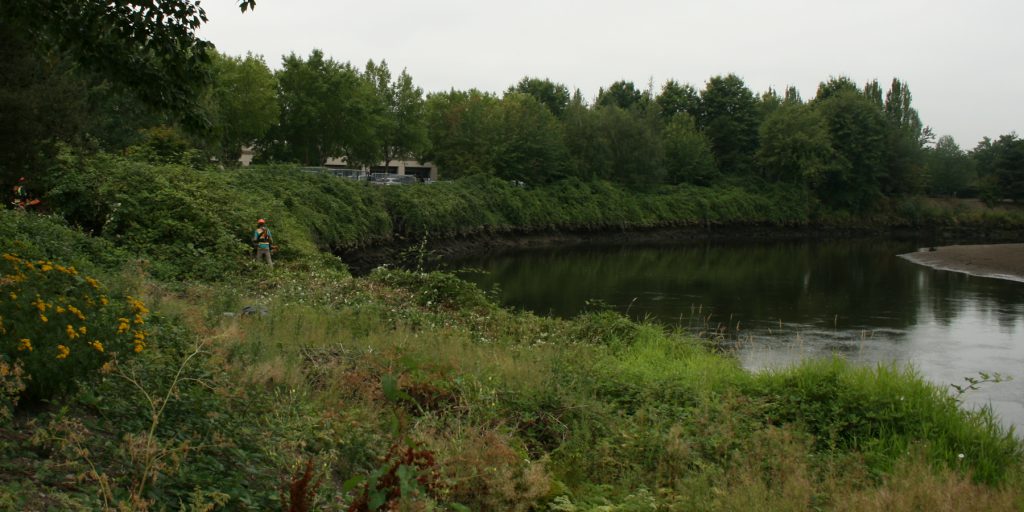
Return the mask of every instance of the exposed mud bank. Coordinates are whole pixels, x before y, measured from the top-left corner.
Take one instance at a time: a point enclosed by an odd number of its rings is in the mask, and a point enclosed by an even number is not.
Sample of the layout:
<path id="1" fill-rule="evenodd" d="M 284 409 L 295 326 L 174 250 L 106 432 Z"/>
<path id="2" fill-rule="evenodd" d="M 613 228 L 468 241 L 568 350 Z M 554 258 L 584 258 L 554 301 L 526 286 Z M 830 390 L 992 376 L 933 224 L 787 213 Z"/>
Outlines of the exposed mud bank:
<path id="1" fill-rule="evenodd" d="M 923 265 L 938 269 L 966 273 L 972 275 L 1024 282 L 1024 243 L 1013 243 L 1009 244 L 958 245 L 924 248 L 917 252 L 899 255 L 908 260 Z"/>
<path id="2" fill-rule="evenodd" d="M 537 232 L 513 231 L 484 233 L 445 239 L 396 239 L 360 248 L 335 252 L 356 275 L 364 274 L 381 265 L 391 265 L 409 268 L 423 264 L 433 268 L 446 259 L 456 259 L 470 255 L 489 252 L 501 252 L 535 248 L 593 246 L 668 245 L 695 243 L 706 241 L 760 241 L 851 238 L 888 238 L 918 240 L 922 247 L 954 244 L 1019 242 L 1024 240 L 1024 233 L 1011 230 L 984 230 L 957 228 L 926 229 L 914 228 L 858 228 L 788 227 L 745 225 L 729 226 L 698 226 L 642 229 L 594 230 L 576 230 Z"/>

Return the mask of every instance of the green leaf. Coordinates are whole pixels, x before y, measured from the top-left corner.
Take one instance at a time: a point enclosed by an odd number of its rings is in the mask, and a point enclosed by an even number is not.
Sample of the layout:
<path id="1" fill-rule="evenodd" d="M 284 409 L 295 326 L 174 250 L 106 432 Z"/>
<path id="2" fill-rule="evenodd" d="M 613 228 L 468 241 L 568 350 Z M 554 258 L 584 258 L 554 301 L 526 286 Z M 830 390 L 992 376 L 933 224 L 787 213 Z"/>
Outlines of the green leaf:
<path id="1" fill-rule="evenodd" d="M 357 475 L 351 478 L 350 478 L 343 483 L 342 488 L 343 493 L 348 493 L 350 492 L 367 479 L 361 475 Z"/>

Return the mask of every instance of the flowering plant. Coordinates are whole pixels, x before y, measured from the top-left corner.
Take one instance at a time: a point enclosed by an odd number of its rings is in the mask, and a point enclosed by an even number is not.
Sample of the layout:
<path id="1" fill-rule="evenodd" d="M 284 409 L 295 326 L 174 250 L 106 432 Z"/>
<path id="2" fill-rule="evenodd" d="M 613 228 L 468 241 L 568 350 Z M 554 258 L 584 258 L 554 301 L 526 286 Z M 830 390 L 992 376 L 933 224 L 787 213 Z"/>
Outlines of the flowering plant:
<path id="1" fill-rule="evenodd" d="M 77 380 L 93 374 L 118 353 L 137 353 L 145 349 L 148 334 L 144 328 L 149 311 L 141 301 L 130 296 L 122 300 L 109 298 L 101 283 L 95 279 L 81 274 L 73 267 L 45 260 L 29 260 L 10 253 L 3 253 L 0 257 L 0 339 L 0 356 L 21 364 L 27 381 L 25 395 L 31 398 L 47 398 L 72 388 Z"/>

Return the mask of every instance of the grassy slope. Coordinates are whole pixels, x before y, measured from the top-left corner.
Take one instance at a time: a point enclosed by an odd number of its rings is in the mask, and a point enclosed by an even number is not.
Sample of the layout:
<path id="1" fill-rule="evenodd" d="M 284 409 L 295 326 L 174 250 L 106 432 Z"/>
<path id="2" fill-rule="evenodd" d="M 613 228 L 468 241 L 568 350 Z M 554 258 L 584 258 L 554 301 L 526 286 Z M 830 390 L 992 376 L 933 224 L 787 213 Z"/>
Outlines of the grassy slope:
<path id="1" fill-rule="evenodd" d="M 70 220 L 134 253 L 146 255 L 152 266 L 149 271 L 160 278 L 212 279 L 235 270 L 248 253 L 247 239 L 257 217 L 268 218 L 281 247 L 280 259 L 328 264 L 321 251 L 337 252 L 393 239 L 440 239 L 484 233 L 628 229 L 692 226 L 727 229 L 732 226 L 764 226 L 779 229 L 797 226 L 852 228 L 951 227 L 1006 230 L 1024 228 L 1024 211 L 911 198 L 883 202 L 871 214 L 860 215 L 824 210 L 806 191 L 781 185 L 763 186 L 750 190 L 735 186 L 711 188 L 684 186 L 637 192 L 601 182 L 589 183 L 571 180 L 536 189 L 521 189 L 497 179 L 480 176 L 428 186 L 375 187 L 322 175 L 310 175 L 291 168 L 266 167 L 223 171 L 199 171 L 182 166 L 146 164 L 104 155 L 66 163 L 47 199 Z"/>
<path id="2" fill-rule="evenodd" d="M 177 509 L 179 503 L 258 511 L 278 507 L 282 480 L 310 460 L 323 479 L 317 507 L 335 511 L 358 501 L 365 482 L 346 492 L 346 480 L 359 475 L 408 490 L 417 476 L 421 493 L 401 499 L 446 510 L 459 503 L 475 510 L 686 510 L 793 509 L 1006 510 L 1021 506 L 1021 445 L 983 413 L 963 413 L 945 393 L 904 369 L 855 369 L 839 361 L 810 363 L 782 372 L 752 376 L 727 357 L 709 353 L 696 341 L 653 325 L 638 325 L 611 313 L 592 313 L 566 322 L 498 309 L 479 291 L 449 275 L 388 271 L 355 280 L 317 253 L 317 249 L 362 238 L 361 232 L 386 237 L 387 219 L 373 212 L 382 200 L 393 211 L 405 211 L 394 198 L 315 178 L 304 186 L 241 175 L 201 175 L 176 178 L 201 185 L 210 198 L 192 203 L 148 199 L 131 204 L 135 217 L 99 239 L 84 236 L 50 219 L 2 211 L 3 250 L 73 263 L 101 275 L 121 292 L 141 295 L 155 312 L 151 350 L 50 405 L 24 405 L 13 424 L 0 427 L 0 509 L 95 509 L 118 503 Z M 216 284 L 166 282 L 141 275 L 130 254 L 158 254 L 166 248 L 155 234 L 160 208 L 181 212 L 226 212 L 225 196 L 237 212 L 224 224 L 241 239 L 247 216 L 269 211 L 292 248 L 273 273 L 255 265 L 220 276 Z M 189 361 L 155 428 L 142 390 L 161 397 L 198 342 L 203 350 Z M 204 276 L 188 255 L 149 264 L 167 275 Z M 255 303 L 269 307 L 265 318 L 225 317 L 222 313 Z M 233 249 L 217 252 L 211 242 L 209 262 L 224 270 L 236 264 Z M 368 221 L 351 230 L 331 224 L 332 217 L 363 214 Z M 500 195 L 526 200 L 537 193 L 503 189 Z M 424 451 L 400 464 L 409 441 Z M 591 214 L 621 219 L 610 203 Z M 580 219 L 586 200 L 562 206 Z M 445 190 L 407 193 L 440 194 L 412 198 L 433 204 Z M 344 198 L 332 208 L 317 208 L 324 196 Z M 460 207 L 437 205 L 459 219 Z M 131 187 L 124 186 L 118 197 L 131 198 Z M 147 194 L 171 194 L 153 186 Z M 450 201 L 473 201 L 472 193 Z"/>

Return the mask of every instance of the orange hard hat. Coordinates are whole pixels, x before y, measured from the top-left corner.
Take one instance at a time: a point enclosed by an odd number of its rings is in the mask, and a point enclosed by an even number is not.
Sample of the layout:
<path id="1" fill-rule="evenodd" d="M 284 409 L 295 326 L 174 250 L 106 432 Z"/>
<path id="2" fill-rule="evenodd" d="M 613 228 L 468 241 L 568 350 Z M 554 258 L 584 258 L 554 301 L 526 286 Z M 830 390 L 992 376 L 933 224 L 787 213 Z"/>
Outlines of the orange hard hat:
<path id="1" fill-rule="evenodd" d="M 265 222 L 265 220 L 261 218 L 259 219 L 258 219 L 257 223 L 260 224 L 264 224 Z"/>

